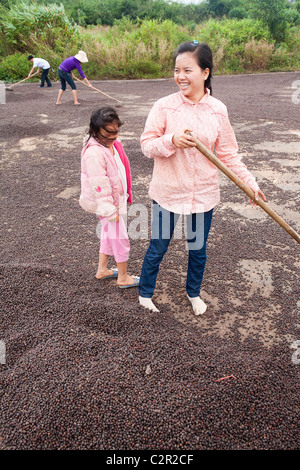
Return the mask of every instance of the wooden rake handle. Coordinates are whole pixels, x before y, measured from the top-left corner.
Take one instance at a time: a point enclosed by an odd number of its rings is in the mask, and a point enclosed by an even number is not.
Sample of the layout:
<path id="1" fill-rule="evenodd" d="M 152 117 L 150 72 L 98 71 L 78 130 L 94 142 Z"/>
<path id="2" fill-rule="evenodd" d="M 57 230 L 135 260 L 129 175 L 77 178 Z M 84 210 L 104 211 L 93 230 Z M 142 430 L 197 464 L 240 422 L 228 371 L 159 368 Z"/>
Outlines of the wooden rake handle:
<path id="1" fill-rule="evenodd" d="M 18 82 L 17 82 L 10 87 L 8 88 L 11 88 L 31 78 L 39 73 L 38 71 L 36 72 L 29 77 L 27 77 L 24 79 Z"/>
<path id="2" fill-rule="evenodd" d="M 92 89 L 112 99 L 119 102 L 119 103 L 123 103 L 121 101 L 115 98 L 114 98 L 98 89 L 94 87 L 92 87 Z M 89 87 L 90 86 L 85 83 L 85 82 L 81 80 L 76 77 L 74 77 L 75 79 L 76 80 Z"/>
<path id="3" fill-rule="evenodd" d="M 219 169 L 230 179 L 242 190 L 258 205 L 270 216 L 293 238 L 300 244 L 300 238 L 299 234 L 292 229 L 267 203 L 260 198 L 256 201 L 254 191 L 252 190 L 239 178 L 225 165 L 210 151 L 196 138 L 188 131 L 185 132 L 192 136 L 198 150 L 207 158 Z"/>

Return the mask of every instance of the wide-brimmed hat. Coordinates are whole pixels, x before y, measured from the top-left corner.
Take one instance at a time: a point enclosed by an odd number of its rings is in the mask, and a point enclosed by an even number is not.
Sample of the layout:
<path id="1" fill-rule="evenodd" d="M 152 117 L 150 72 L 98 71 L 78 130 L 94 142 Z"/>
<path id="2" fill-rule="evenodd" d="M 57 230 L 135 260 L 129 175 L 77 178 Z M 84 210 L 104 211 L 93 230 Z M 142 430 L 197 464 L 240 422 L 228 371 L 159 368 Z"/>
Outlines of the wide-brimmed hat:
<path id="1" fill-rule="evenodd" d="M 83 51 L 79 51 L 78 54 L 75 55 L 75 58 L 81 62 L 84 63 L 88 62 L 88 59 L 86 53 Z"/>

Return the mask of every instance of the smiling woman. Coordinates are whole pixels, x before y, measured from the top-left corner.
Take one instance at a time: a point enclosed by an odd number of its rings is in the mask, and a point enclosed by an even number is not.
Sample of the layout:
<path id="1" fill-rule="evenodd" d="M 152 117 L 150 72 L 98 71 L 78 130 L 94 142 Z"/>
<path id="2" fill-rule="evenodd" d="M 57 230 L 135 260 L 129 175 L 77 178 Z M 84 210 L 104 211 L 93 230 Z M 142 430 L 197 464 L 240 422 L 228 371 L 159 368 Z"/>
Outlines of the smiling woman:
<path id="1" fill-rule="evenodd" d="M 190 54 L 182 54 L 178 59 L 176 63 L 176 67 L 174 73 L 174 78 L 176 83 L 184 95 L 192 101 L 196 103 L 203 97 L 205 93 L 204 88 L 204 84 L 207 78 L 209 73 L 209 69 L 207 68 L 203 70 L 197 66 L 196 62 Z"/>
<path id="2" fill-rule="evenodd" d="M 197 104 L 205 94 L 205 88 L 209 89 L 212 95 L 211 81 L 213 65 L 213 61 L 211 49 L 205 44 L 195 48 L 198 43 L 196 41 L 184 43 L 178 48 L 175 61 L 174 76 L 174 80 L 184 95 Z"/>
<path id="3" fill-rule="evenodd" d="M 158 311 L 151 299 L 153 295 L 160 264 L 167 250 L 180 214 L 185 214 L 187 221 L 187 244 L 189 252 L 186 285 L 186 291 L 195 315 L 203 314 L 206 310 L 206 305 L 200 297 L 200 290 L 206 262 L 206 244 L 212 220 L 213 209 L 218 204 L 220 197 L 217 168 L 206 158 L 198 154 L 194 138 L 185 131 L 190 131 L 211 151 L 215 151 L 220 159 L 245 183 L 253 190 L 256 199 L 260 195 L 265 199 L 254 178 L 242 162 L 237 152 L 238 148 L 234 132 L 229 121 L 226 106 L 211 95 L 211 80 L 213 64 L 211 48 L 207 45 L 194 41 L 181 44 L 178 48 L 175 57 L 174 79 L 180 91 L 160 99 L 156 102 L 149 113 L 141 140 L 142 150 L 146 157 L 154 159 L 154 168 L 149 190 L 149 194 L 153 202 L 153 218 L 151 240 L 143 262 L 139 287 L 139 303 L 153 311 Z"/>

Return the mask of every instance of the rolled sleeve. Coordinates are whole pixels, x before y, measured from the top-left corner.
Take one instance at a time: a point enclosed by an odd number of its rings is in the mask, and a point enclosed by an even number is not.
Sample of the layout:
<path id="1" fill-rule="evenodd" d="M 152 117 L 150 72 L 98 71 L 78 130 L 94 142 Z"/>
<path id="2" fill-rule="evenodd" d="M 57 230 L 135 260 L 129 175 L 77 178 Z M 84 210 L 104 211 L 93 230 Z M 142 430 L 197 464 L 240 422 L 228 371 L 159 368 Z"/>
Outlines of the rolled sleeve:
<path id="1" fill-rule="evenodd" d="M 235 134 L 229 120 L 227 110 L 225 106 L 224 115 L 220 119 L 220 126 L 219 130 L 218 137 L 215 143 L 215 150 L 217 155 L 224 164 L 232 171 L 247 185 L 254 191 L 258 191 L 259 187 L 254 177 L 250 172 L 242 161 L 241 157 L 238 153 L 238 146 Z"/>

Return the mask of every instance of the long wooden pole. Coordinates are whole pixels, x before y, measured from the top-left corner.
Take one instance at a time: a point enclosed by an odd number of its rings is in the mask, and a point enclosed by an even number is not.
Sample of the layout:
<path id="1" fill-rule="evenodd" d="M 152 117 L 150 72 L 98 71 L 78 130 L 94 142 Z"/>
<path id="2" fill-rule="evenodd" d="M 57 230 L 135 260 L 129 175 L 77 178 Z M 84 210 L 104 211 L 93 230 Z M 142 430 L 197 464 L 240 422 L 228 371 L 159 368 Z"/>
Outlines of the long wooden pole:
<path id="1" fill-rule="evenodd" d="M 29 77 L 27 77 L 24 79 L 18 82 L 17 82 L 11 86 L 5 89 L 9 90 L 13 88 L 15 86 L 31 78 L 39 73 L 38 71 L 36 72 Z"/>
<path id="2" fill-rule="evenodd" d="M 188 131 L 185 132 L 190 135 L 191 135 L 196 144 L 196 148 L 218 168 L 242 190 L 258 205 L 270 216 L 283 228 L 287 231 L 286 232 L 300 244 L 300 238 L 299 234 L 292 229 L 267 203 L 260 198 L 257 201 L 255 198 L 255 193 L 239 178 L 225 165 L 210 151 L 196 138 Z"/>
<path id="3" fill-rule="evenodd" d="M 115 98 L 114 98 L 98 89 L 94 87 L 92 87 L 92 89 L 110 98 L 119 102 L 120 103 L 121 103 L 123 102 L 119 100 Z M 80 82 L 86 86 L 90 86 L 85 83 L 85 82 L 81 80 L 76 77 L 75 78 L 76 80 Z"/>

